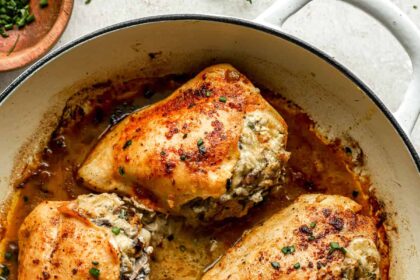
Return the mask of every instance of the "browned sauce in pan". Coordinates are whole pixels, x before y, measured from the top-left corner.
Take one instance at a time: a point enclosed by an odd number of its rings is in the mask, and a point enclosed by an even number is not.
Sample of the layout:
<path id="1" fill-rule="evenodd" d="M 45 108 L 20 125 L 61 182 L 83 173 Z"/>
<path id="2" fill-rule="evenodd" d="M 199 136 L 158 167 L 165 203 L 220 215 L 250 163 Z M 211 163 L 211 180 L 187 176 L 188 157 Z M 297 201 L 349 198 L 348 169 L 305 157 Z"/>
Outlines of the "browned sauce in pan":
<path id="1" fill-rule="evenodd" d="M 151 280 L 166 279 L 199 279 L 203 270 L 220 256 L 236 241 L 243 231 L 290 204 L 299 194 L 316 193 L 338 194 L 350 197 L 362 205 L 364 214 L 374 216 L 377 221 L 381 242 L 383 279 L 387 279 L 388 259 L 388 249 L 382 225 L 383 220 L 375 200 L 369 197 L 367 193 L 369 182 L 366 178 L 359 177 L 352 171 L 355 166 L 363 164 L 363 156 L 356 146 L 342 147 L 340 141 L 328 142 L 316 131 L 313 121 L 297 106 L 273 93 L 263 89 L 263 96 L 281 113 L 289 127 L 288 149 L 292 155 L 289 162 L 287 184 L 283 189 L 274 193 L 260 205 L 252 209 L 246 217 L 238 219 L 232 219 L 210 227 L 196 229 L 185 226 L 181 227 L 165 239 L 160 247 L 156 248 L 152 261 Z M 25 217 L 43 200 L 71 200 L 82 194 L 90 192 L 77 181 L 76 172 L 86 155 L 97 142 L 99 137 L 113 124 L 119 121 L 125 114 L 167 95 L 183 83 L 189 77 L 172 75 L 161 78 L 145 79 L 137 79 L 124 82 L 108 82 L 92 86 L 81 91 L 69 100 L 60 122 L 43 152 L 41 164 L 31 174 L 16 185 L 18 202 L 12 210 L 12 219 L 2 238 L 8 243 L 6 254 L 2 261 L 10 271 L 8 279 L 17 280 L 17 232 Z"/>

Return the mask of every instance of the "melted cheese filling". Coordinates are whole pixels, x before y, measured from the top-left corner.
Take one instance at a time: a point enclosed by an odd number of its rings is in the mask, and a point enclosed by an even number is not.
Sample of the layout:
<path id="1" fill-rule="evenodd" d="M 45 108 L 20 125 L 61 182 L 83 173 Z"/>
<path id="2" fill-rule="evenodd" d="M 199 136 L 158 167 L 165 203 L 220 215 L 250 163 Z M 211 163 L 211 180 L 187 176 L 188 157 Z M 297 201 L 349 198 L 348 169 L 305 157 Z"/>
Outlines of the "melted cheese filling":
<path id="1" fill-rule="evenodd" d="M 346 248 L 346 256 L 344 262 L 345 267 L 344 270 L 344 279 L 350 279 L 371 280 L 380 279 L 379 266 L 380 259 L 380 255 L 373 241 L 365 238 L 354 238 Z"/>
<path id="2" fill-rule="evenodd" d="M 123 200 L 114 194 L 108 194 L 104 193 L 99 195 L 92 194 L 79 196 L 76 200 L 77 206 L 77 211 L 91 220 L 97 226 L 106 228 L 109 232 L 110 242 L 119 253 L 121 264 L 121 279 L 140 280 L 145 280 L 149 279 L 150 270 L 149 261 L 149 257 L 153 251 L 152 243 L 156 240 L 154 233 L 159 237 L 161 218 L 154 213 L 130 199 Z"/>
<path id="3" fill-rule="evenodd" d="M 233 198 L 236 196 L 243 197 L 247 197 L 255 203 L 263 201 L 263 192 L 271 187 L 280 185 L 284 178 L 283 161 L 289 157 L 289 153 L 285 151 L 284 140 L 286 131 L 282 125 L 272 115 L 262 111 L 256 111 L 246 115 L 239 143 L 240 157 L 234 168 L 232 178 L 232 188 L 220 198 L 222 202 Z"/>
<path id="4" fill-rule="evenodd" d="M 190 215 L 201 220 L 210 220 L 216 216 L 217 221 L 229 216 L 242 216 L 246 214 L 248 209 L 257 203 L 261 202 L 271 187 L 281 186 L 284 179 L 284 165 L 287 161 L 290 153 L 285 150 L 285 145 L 286 129 L 277 119 L 268 112 L 260 111 L 255 111 L 246 115 L 238 145 L 240 156 L 238 161 L 234 167 L 232 173 L 232 177 L 228 180 L 226 193 L 219 198 L 196 199 L 187 203 L 183 207 L 186 212 L 191 211 Z"/>

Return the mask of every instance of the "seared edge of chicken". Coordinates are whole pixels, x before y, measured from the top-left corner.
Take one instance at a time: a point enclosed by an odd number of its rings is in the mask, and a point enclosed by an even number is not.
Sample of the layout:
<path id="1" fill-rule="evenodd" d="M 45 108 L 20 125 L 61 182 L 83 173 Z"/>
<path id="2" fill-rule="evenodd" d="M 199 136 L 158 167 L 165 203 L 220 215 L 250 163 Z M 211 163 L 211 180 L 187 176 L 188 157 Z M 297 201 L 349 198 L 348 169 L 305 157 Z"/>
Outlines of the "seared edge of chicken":
<path id="1" fill-rule="evenodd" d="M 361 279 L 368 280 L 381 278 L 379 270 L 380 255 L 376 246 L 376 230 L 374 222 L 371 218 L 357 213 L 362 209 L 360 205 L 348 198 L 334 195 L 314 195 L 301 195 L 293 204 L 271 217 L 260 225 L 245 233 L 239 241 L 231 248 L 227 252 L 217 264 L 206 273 L 202 279 L 207 280 L 227 279 L 232 280 L 259 279 Z"/>
<path id="2" fill-rule="evenodd" d="M 164 219 L 148 209 L 129 199 L 122 199 L 114 194 L 104 194 L 96 195 L 80 195 L 75 201 L 49 201 L 41 203 L 27 217 L 19 230 L 19 265 L 18 276 L 19 280 L 32 279 L 88 279 L 95 274 L 100 274 L 100 279 L 116 279 L 147 280 L 150 272 L 149 257 L 153 250 L 152 245 L 160 240 L 159 224 L 165 223 Z"/>
<path id="3" fill-rule="evenodd" d="M 222 219 L 231 216 L 242 216 L 255 204 L 261 201 L 270 188 L 282 184 L 284 167 L 290 155 L 285 149 L 287 140 L 287 125 L 277 111 L 262 98 L 258 89 L 243 75 L 230 65 L 221 64 L 206 68 L 167 98 L 151 106 L 130 115 L 110 131 L 98 144 L 87 158 L 78 173 L 88 187 L 101 192 L 117 192 L 127 195 L 137 196 L 142 202 L 156 210 L 203 220 Z"/>

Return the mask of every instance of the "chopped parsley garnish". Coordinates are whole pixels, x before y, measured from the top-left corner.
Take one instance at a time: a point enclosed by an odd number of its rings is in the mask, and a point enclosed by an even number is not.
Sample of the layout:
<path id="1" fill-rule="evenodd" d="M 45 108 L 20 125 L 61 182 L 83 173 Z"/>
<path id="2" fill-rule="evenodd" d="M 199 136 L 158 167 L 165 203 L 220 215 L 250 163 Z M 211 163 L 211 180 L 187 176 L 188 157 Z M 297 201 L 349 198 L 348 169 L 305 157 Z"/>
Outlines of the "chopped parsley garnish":
<path id="1" fill-rule="evenodd" d="M 187 160 L 186 159 L 186 155 L 185 154 L 181 154 L 180 156 L 180 160 L 183 161 Z"/>
<path id="2" fill-rule="evenodd" d="M 207 151 L 205 146 L 204 145 L 200 145 L 202 146 L 199 146 L 199 153 L 202 155 L 204 155 Z"/>
<path id="3" fill-rule="evenodd" d="M 131 147 L 132 141 L 131 139 L 126 142 L 125 143 L 123 146 L 123 150 L 127 149 L 130 145 Z"/>
<path id="4" fill-rule="evenodd" d="M 308 237 L 308 240 L 311 241 L 315 240 L 315 236 L 312 235 Z"/>
<path id="5" fill-rule="evenodd" d="M 166 154 L 166 152 L 165 151 L 161 151 L 160 154 L 161 156 L 165 156 Z"/>
<path id="6" fill-rule="evenodd" d="M 206 153 L 206 148 L 205 148 L 203 139 L 200 138 L 197 142 L 197 145 L 199 149 L 199 153 L 202 155 Z"/>
<path id="7" fill-rule="evenodd" d="M 13 253 L 9 251 L 7 251 L 4 256 L 6 260 L 11 260 L 13 257 Z"/>
<path id="8" fill-rule="evenodd" d="M 316 222 L 312 222 L 308 225 L 312 228 L 315 228 L 316 224 Z"/>
<path id="9" fill-rule="evenodd" d="M 44 8 L 44 7 L 48 6 L 48 0 L 40 0 L 40 7 Z"/>
<path id="10" fill-rule="evenodd" d="M 96 266 L 100 264 L 99 263 L 98 261 L 92 261 L 92 264 Z"/>
<path id="11" fill-rule="evenodd" d="M 89 270 L 89 274 L 93 277 L 97 279 L 98 279 L 100 274 L 100 270 L 94 267 L 93 267 Z"/>
<path id="12" fill-rule="evenodd" d="M 330 248 L 328 254 L 332 254 L 333 252 L 337 250 L 343 252 L 341 253 L 346 254 L 346 252 L 345 248 L 340 246 L 338 242 L 331 242 L 330 244 Z"/>
<path id="13" fill-rule="evenodd" d="M 205 94 L 207 96 L 205 97 L 210 97 L 212 94 L 213 93 L 209 90 L 207 90 Z"/>
<path id="14" fill-rule="evenodd" d="M 2 264 L 1 265 L 1 271 L 0 276 L 5 277 L 9 276 L 10 272 L 9 268 L 6 265 Z"/>
<path id="15" fill-rule="evenodd" d="M 219 96 L 219 101 L 225 103 L 226 103 L 227 99 L 225 96 L 221 96 L 220 98 Z"/>
<path id="16" fill-rule="evenodd" d="M 281 249 L 281 250 L 285 255 L 294 253 L 295 252 L 295 248 L 293 244 L 292 246 L 286 246 Z"/>
<path id="17" fill-rule="evenodd" d="M 121 210 L 118 216 L 120 219 L 126 219 L 127 217 L 127 211 L 125 209 L 121 209 Z"/>
<path id="18" fill-rule="evenodd" d="M 271 266 L 275 269 L 277 270 L 280 269 L 280 265 L 279 262 L 273 261 L 272 263 L 271 261 Z"/>
<path id="19" fill-rule="evenodd" d="M 299 269 L 301 266 L 299 262 L 297 263 L 296 263 L 293 265 L 294 269 Z"/>
<path id="20" fill-rule="evenodd" d="M 118 169 L 119 174 L 122 176 L 126 175 L 125 174 L 125 171 L 123 167 L 121 165 Z"/>
<path id="21" fill-rule="evenodd" d="M 35 17 L 31 10 L 28 0 L 0 0 L 0 36 L 4 38 L 10 37 L 7 31 L 12 30 L 16 26 L 20 29 L 31 23 L 35 20 Z M 40 0 L 41 5 L 43 1 L 47 0 Z"/>
<path id="22" fill-rule="evenodd" d="M 339 243 L 335 242 L 332 242 L 331 241 L 330 246 L 332 249 L 336 249 L 340 248 Z"/>
<path id="23" fill-rule="evenodd" d="M 122 230 L 118 227 L 112 227 L 112 229 L 111 230 L 114 235 L 119 235 L 121 231 Z"/>

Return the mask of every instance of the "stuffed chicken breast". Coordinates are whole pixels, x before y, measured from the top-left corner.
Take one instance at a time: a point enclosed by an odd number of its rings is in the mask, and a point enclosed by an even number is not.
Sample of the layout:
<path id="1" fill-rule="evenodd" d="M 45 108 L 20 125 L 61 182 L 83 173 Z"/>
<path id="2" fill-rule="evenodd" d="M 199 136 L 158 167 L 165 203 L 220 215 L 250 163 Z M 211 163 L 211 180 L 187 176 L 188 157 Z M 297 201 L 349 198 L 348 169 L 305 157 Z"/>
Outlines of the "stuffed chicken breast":
<path id="1" fill-rule="evenodd" d="M 163 212 L 190 217 L 195 220 L 220 220 L 227 217 L 245 215 L 250 207 L 261 201 L 270 188 L 282 184 L 284 166 L 290 155 L 285 149 L 287 138 L 287 125 L 279 114 L 262 97 L 258 89 L 243 75 L 230 65 L 222 64 L 207 68 L 174 92 L 167 98 L 149 107 L 128 116 L 103 137 L 84 162 L 78 173 L 88 187 L 100 192 L 117 192 L 121 194 L 135 196 L 148 206 Z"/>
<path id="2" fill-rule="evenodd" d="M 149 257 L 153 250 L 152 244 L 159 235 L 159 223 L 163 224 L 163 220 L 142 206 L 128 199 L 124 200 L 113 194 L 103 194 L 99 195 L 80 195 L 76 200 L 67 202 L 45 202 L 36 207 L 30 215 L 26 218 L 19 231 L 19 262 L 18 279 L 22 280 L 45 279 L 90 279 L 94 278 L 115 280 L 117 279 L 146 280 L 150 272 Z"/>
<path id="3" fill-rule="evenodd" d="M 211 270 L 204 275 L 203 280 L 286 279 L 380 279 L 379 269 L 380 255 L 376 246 L 376 228 L 371 218 L 358 214 L 362 206 L 348 198 L 332 195 L 302 195 L 293 204 L 282 211 L 274 215 L 262 224 L 246 233 L 242 237 Z"/>

